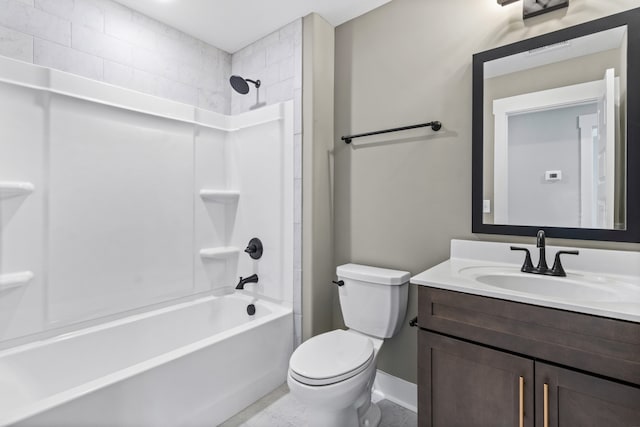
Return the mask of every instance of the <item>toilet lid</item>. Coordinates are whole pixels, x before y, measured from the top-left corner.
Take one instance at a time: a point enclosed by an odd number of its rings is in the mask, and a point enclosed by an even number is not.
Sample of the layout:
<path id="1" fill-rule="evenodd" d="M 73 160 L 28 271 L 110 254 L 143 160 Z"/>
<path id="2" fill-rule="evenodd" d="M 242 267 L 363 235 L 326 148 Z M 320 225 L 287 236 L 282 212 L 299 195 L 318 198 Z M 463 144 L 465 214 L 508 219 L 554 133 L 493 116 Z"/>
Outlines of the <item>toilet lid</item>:
<path id="1" fill-rule="evenodd" d="M 374 349 L 372 341 L 368 337 L 341 330 L 336 330 L 313 337 L 302 344 L 293 352 L 289 365 L 292 376 L 299 381 L 311 385 L 324 385 L 339 382 L 351 377 L 364 370 L 373 359 Z"/>

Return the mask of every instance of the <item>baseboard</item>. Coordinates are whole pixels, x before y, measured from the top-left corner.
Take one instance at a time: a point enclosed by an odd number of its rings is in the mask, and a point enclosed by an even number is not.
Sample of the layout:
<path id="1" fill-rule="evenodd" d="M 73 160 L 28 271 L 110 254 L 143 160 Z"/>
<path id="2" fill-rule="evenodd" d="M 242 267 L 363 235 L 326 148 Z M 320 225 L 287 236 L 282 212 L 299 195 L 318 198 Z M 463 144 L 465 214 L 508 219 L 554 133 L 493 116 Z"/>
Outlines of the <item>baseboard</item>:
<path id="1" fill-rule="evenodd" d="M 377 372 L 373 387 L 373 399 L 377 401 L 385 399 L 390 401 L 416 413 L 417 411 L 417 385 L 379 370 Z"/>

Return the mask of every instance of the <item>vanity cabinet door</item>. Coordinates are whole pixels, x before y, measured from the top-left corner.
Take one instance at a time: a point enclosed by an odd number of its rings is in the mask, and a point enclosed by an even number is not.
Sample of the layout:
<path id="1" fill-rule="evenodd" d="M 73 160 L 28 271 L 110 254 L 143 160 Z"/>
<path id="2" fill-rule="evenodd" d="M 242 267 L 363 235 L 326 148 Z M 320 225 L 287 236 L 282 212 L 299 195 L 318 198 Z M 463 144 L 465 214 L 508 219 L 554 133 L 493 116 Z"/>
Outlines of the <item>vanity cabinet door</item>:
<path id="1" fill-rule="evenodd" d="M 424 427 L 534 427 L 534 361 L 423 330 L 419 330 L 418 343 L 419 358 L 418 365 L 418 412 L 419 426 Z"/>
<path id="2" fill-rule="evenodd" d="M 640 426 L 640 389 L 586 374 L 581 373 L 538 362 L 536 362 L 536 427 L 571 427 L 575 426 L 586 427 L 631 427 Z M 545 387 L 548 390 L 545 397 Z M 545 405 L 548 413 L 545 414 Z"/>

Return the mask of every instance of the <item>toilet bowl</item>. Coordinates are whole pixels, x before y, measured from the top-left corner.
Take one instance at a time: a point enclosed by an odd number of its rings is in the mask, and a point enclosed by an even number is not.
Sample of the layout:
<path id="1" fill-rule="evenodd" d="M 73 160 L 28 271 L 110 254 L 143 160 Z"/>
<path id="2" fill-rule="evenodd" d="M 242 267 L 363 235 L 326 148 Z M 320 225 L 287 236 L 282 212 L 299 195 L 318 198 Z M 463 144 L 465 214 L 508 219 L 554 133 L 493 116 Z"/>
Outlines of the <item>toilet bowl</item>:
<path id="1" fill-rule="evenodd" d="M 376 357 L 382 341 L 348 330 L 335 330 L 315 337 L 302 344 L 292 356 L 287 382 L 291 393 L 307 406 L 309 426 L 377 426 L 380 420 L 380 410 L 371 401 L 371 390 L 376 371 Z"/>
<path id="2" fill-rule="evenodd" d="M 375 378 L 377 355 L 383 343 L 383 339 L 393 336 L 399 329 L 406 312 L 407 293 L 409 273 L 353 264 L 348 264 L 337 268 L 338 277 L 344 284 L 339 288 L 341 305 L 346 325 L 351 329 L 344 330 L 340 329 L 315 336 L 301 344 L 291 356 L 287 381 L 291 393 L 307 406 L 307 420 L 309 426 L 374 427 L 380 423 L 381 411 L 371 400 L 371 389 Z"/>

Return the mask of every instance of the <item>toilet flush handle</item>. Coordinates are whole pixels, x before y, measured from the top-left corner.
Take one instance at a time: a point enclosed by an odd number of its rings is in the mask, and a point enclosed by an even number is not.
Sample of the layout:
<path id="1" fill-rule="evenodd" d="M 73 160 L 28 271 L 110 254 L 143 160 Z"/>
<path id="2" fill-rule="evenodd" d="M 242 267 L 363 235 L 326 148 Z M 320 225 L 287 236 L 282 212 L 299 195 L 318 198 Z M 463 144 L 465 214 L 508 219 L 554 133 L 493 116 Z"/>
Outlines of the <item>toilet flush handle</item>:
<path id="1" fill-rule="evenodd" d="M 339 280 L 337 281 L 332 281 L 332 283 L 333 283 L 339 286 L 339 287 L 344 286 L 344 282 L 343 280 Z"/>

